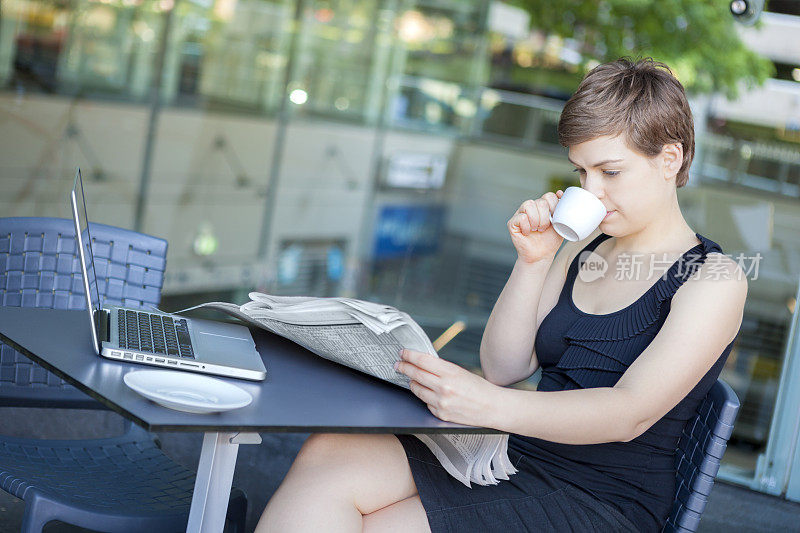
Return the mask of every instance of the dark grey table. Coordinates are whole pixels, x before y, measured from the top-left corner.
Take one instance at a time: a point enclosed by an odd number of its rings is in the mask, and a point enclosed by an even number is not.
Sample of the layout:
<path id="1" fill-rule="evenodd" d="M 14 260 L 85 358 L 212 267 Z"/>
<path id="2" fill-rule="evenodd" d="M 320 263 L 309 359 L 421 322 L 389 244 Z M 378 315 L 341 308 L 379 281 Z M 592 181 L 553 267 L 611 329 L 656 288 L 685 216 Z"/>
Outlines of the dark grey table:
<path id="1" fill-rule="evenodd" d="M 288 340 L 263 330 L 252 329 L 253 337 L 267 369 L 267 380 L 260 382 L 218 377 L 249 391 L 254 401 L 247 407 L 222 413 L 192 414 L 165 408 L 139 395 L 124 384 L 123 377 L 127 372 L 149 368 L 145 365 L 109 360 L 96 355 L 92 347 L 86 312 L 30 308 L 0 307 L 0 339 L 111 409 L 150 431 L 177 431 L 204 432 L 204 437 L 187 531 L 222 532 L 239 444 L 257 444 L 261 442 L 258 432 L 446 433 L 495 432 L 491 430 L 444 422 L 434 417 L 423 403 L 407 390 L 323 359 Z"/>

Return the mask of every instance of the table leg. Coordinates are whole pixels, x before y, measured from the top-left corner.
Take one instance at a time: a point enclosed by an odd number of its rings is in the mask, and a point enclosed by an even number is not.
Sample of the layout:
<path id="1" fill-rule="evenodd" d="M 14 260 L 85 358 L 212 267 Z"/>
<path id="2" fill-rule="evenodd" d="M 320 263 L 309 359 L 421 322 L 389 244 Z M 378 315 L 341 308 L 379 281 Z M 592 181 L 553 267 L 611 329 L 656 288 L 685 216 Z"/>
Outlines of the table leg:
<path id="1" fill-rule="evenodd" d="M 228 433 L 206 432 L 204 436 L 187 527 L 187 533 L 222 533 L 224 526 L 239 444 L 260 444 L 262 439 L 255 433 Z"/>

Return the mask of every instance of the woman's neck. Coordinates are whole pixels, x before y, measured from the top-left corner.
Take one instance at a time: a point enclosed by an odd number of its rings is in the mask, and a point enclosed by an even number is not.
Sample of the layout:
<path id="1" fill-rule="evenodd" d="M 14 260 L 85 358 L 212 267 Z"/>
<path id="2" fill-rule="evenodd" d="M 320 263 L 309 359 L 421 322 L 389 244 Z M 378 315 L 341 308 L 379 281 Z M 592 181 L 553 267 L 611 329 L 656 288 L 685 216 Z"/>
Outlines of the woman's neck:
<path id="1" fill-rule="evenodd" d="M 695 233 L 685 220 L 676 199 L 674 203 L 663 216 L 649 222 L 644 228 L 637 232 L 614 238 L 611 253 L 614 257 L 621 254 L 644 253 L 656 253 L 671 252 L 682 253 L 700 242 Z"/>

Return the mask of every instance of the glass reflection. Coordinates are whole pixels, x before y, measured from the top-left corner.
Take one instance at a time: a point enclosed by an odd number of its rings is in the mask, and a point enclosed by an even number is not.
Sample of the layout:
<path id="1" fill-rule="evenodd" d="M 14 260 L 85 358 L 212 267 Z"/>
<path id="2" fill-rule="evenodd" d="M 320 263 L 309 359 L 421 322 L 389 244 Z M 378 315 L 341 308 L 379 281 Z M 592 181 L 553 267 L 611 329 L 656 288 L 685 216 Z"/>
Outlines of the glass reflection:
<path id="1" fill-rule="evenodd" d="M 454 324 L 463 324 L 441 349 L 441 355 L 476 370 L 482 329 L 515 261 L 504 229 L 510 214 L 524 200 L 575 183 L 555 134 L 560 110 L 581 77 L 576 64 L 577 43 L 536 28 L 515 39 L 492 29 L 487 21 L 489 3 L 437 0 L 180 0 L 8 0 L 0 3 L 0 130 L 3 140 L 0 210 L 4 215 L 69 216 L 64 202 L 75 166 L 80 165 L 90 186 L 93 220 L 132 228 L 141 182 L 148 181 L 142 230 L 166 238 L 170 244 L 166 298 L 236 300 L 253 289 L 281 294 L 346 295 L 393 304 L 412 314 L 434 340 Z M 743 408 L 724 462 L 751 479 L 765 456 L 797 287 L 800 178 L 800 137 L 790 121 L 777 127 L 746 123 L 711 109 L 706 130 L 697 138 L 696 180 L 680 194 L 694 229 L 720 243 L 727 253 L 755 250 L 747 236 L 751 224 L 737 225 L 735 213 L 768 206 L 770 239 L 761 280 L 752 282 L 741 333 L 722 375 L 738 393 Z M 277 221 L 266 235 L 261 234 L 267 214 Z M 269 194 L 275 195 L 274 213 L 265 212 Z M 535 386 L 536 376 L 520 386 Z"/>

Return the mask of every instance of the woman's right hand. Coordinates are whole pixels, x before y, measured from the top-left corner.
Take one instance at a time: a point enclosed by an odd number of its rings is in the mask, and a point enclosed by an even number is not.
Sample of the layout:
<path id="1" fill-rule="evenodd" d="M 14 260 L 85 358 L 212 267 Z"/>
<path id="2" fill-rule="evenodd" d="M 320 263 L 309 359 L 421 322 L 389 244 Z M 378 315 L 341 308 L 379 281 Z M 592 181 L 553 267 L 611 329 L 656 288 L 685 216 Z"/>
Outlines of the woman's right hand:
<path id="1" fill-rule="evenodd" d="M 558 234 L 552 226 L 549 217 L 554 211 L 556 205 L 563 194 L 563 190 L 559 190 L 555 193 L 549 191 L 536 200 L 526 200 L 507 223 L 512 242 L 516 249 L 520 260 L 527 263 L 533 263 L 542 259 L 553 258 L 564 238 Z"/>

